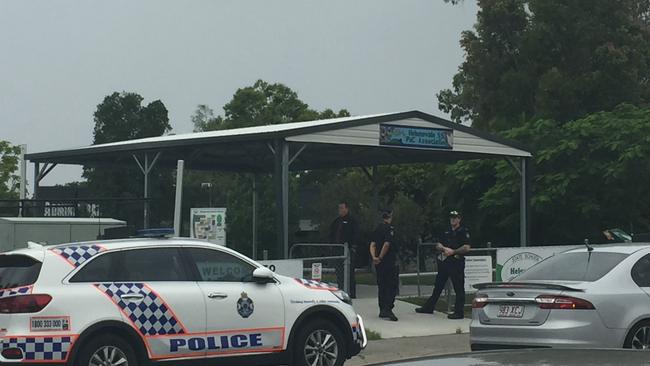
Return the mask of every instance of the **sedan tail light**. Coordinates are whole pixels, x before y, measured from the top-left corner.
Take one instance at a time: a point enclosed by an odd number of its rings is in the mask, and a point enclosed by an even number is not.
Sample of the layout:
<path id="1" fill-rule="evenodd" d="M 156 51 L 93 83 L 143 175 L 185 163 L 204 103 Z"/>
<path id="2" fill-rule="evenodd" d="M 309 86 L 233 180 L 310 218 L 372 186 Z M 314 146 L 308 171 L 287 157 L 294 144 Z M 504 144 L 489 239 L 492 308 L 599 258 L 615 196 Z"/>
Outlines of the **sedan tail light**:
<path id="1" fill-rule="evenodd" d="M 541 309 L 573 310 L 593 310 L 595 309 L 594 305 L 590 302 L 586 300 L 578 298 L 568 296 L 552 295 L 539 295 L 535 300 Z"/>
<path id="2" fill-rule="evenodd" d="M 0 313 L 4 314 L 27 313 L 32 313 L 39 312 L 49 304 L 52 299 L 51 295 L 43 294 L 33 294 L 31 295 L 24 295 L 11 297 L 0 299 Z"/>
<path id="3" fill-rule="evenodd" d="M 488 301 L 488 295 L 482 294 L 477 294 L 472 303 L 472 308 L 477 309 L 483 308 L 487 305 Z"/>

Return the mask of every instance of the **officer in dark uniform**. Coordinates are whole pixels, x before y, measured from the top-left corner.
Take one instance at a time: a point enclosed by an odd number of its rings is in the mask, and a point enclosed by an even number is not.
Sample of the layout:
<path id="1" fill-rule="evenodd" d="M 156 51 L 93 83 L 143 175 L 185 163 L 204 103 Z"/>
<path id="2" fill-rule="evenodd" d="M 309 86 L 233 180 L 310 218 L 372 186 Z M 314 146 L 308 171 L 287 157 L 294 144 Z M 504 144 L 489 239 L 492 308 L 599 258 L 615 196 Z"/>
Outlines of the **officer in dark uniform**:
<path id="1" fill-rule="evenodd" d="M 392 212 L 388 211 L 383 211 L 382 216 L 383 221 L 374 231 L 370 245 L 370 254 L 373 259 L 376 270 L 378 290 L 378 301 L 380 310 L 379 317 L 393 321 L 398 321 L 398 319 L 392 311 L 398 290 L 399 280 L 399 268 L 397 262 L 398 245 L 395 239 L 395 229 L 392 223 Z"/>
<path id="2" fill-rule="evenodd" d="M 330 243 L 341 244 L 347 243 L 350 251 L 350 270 L 348 274 L 350 281 L 350 288 L 347 290 L 351 298 L 356 298 L 356 283 L 354 274 L 355 270 L 357 247 L 357 243 L 358 227 L 356 222 L 351 216 L 349 212 L 349 206 L 347 202 L 343 201 L 338 204 L 338 217 L 332 223 L 330 227 L 330 233 L 329 237 Z M 339 288 L 344 288 L 344 263 L 337 263 L 336 268 L 336 275 Z"/>
<path id="3" fill-rule="evenodd" d="M 465 274 L 465 260 L 464 255 L 470 251 L 470 234 L 468 229 L 461 225 L 462 218 L 459 212 L 455 211 L 450 211 L 450 227 L 444 234 L 436 246 L 438 266 L 438 274 L 436 278 L 434 290 L 432 295 L 422 307 L 415 309 L 419 313 L 432 313 L 448 279 L 450 278 L 456 294 L 455 308 L 454 313 L 448 315 L 448 319 L 463 319 L 464 315 L 464 310 L 465 292 L 464 288 Z"/>

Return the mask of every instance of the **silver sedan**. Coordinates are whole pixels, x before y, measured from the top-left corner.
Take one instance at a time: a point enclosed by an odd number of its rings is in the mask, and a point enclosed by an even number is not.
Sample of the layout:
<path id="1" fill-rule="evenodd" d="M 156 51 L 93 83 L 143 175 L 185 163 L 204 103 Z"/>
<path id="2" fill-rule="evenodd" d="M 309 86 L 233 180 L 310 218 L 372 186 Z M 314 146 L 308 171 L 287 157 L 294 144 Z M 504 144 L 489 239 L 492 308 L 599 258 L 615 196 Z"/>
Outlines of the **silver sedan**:
<path id="1" fill-rule="evenodd" d="M 585 247 L 570 250 L 544 260 L 510 282 L 477 285 L 478 292 L 472 306 L 472 321 L 470 327 L 470 341 L 472 350 L 520 348 L 621 348 L 650 349 L 650 244 L 623 244 L 595 248 Z"/>

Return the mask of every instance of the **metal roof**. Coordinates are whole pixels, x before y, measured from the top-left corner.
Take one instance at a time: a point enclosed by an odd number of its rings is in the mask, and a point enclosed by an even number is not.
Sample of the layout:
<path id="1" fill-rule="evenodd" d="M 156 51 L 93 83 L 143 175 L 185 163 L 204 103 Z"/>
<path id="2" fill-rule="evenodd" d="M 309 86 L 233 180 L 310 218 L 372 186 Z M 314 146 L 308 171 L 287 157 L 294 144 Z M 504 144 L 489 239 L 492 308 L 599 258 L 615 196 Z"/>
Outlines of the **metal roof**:
<path id="1" fill-rule="evenodd" d="M 80 218 L 58 217 L 0 217 L 0 222 L 6 222 L 24 224 L 74 224 L 97 225 L 126 225 L 126 221 L 109 218 Z"/>
<path id="2" fill-rule="evenodd" d="M 187 168 L 203 170 L 223 170 L 261 172 L 274 170 L 271 149 L 273 140 L 282 139 L 302 151 L 291 165 L 292 170 L 362 166 L 435 161 L 452 161 L 464 159 L 507 156 L 516 157 L 531 157 L 530 152 L 522 145 L 485 132 L 418 111 L 403 112 L 269 125 L 235 129 L 152 137 L 69 149 L 26 154 L 26 158 L 32 162 L 85 165 L 90 166 L 109 164 L 133 163 L 132 155 L 137 154 L 162 152 L 157 164 L 175 168 L 177 160 L 184 159 Z M 453 129 L 455 133 L 467 137 L 465 149 L 460 143 L 459 148 L 445 151 L 437 150 L 379 146 L 378 139 L 379 124 L 398 122 L 405 126 L 411 123 L 429 124 L 434 127 Z M 367 129 L 358 129 L 365 125 Z M 331 131 L 338 131 L 332 136 Z"/>

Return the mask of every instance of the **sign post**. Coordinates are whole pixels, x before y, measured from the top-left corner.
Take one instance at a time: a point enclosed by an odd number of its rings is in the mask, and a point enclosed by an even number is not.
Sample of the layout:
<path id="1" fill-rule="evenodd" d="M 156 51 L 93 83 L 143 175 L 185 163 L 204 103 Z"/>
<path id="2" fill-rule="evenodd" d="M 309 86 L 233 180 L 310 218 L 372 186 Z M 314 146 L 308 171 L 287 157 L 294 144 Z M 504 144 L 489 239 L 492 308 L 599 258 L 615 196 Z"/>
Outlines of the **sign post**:
<path id="1" fill-rule="evenodd" d="M 311 279 L 317 281 L 321 281 L 322 279 L 322 263 L 312 263 Z"/>

